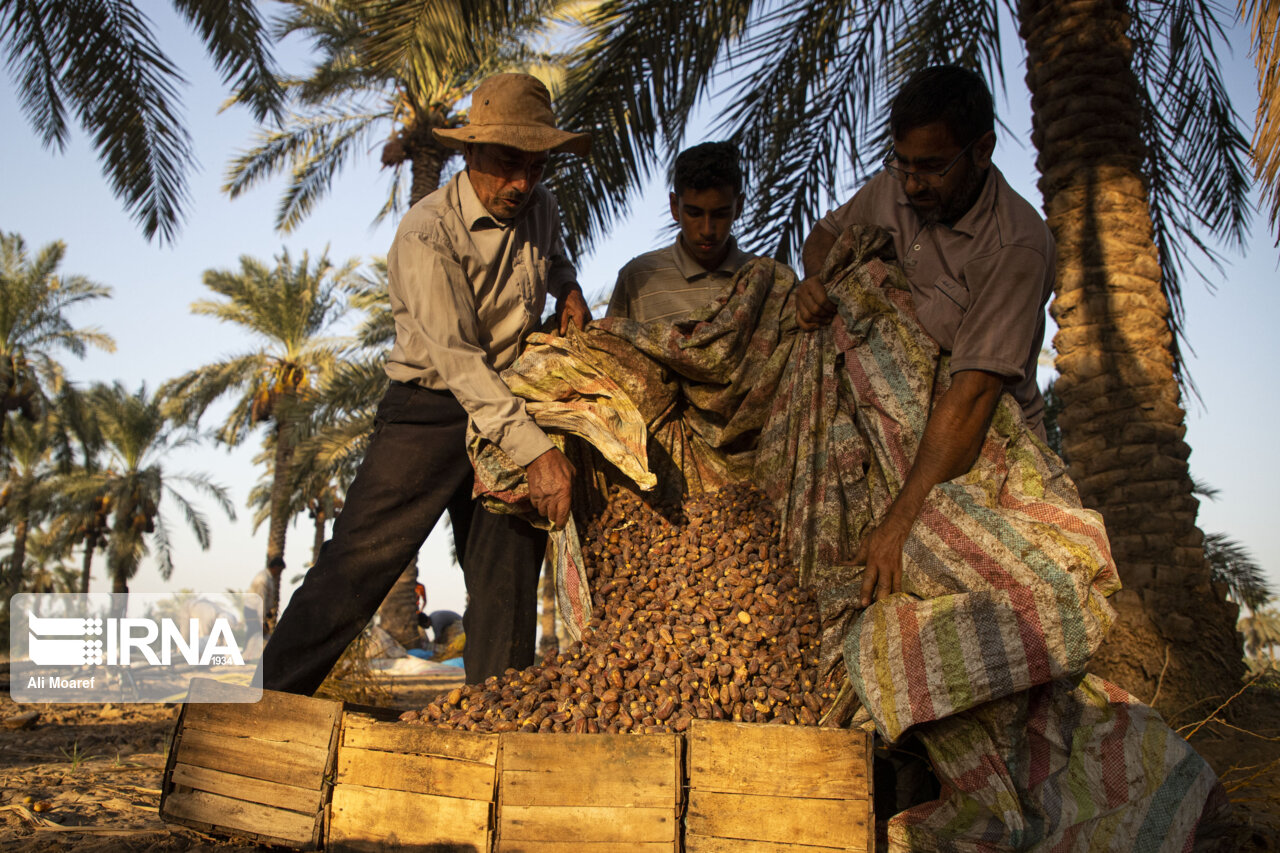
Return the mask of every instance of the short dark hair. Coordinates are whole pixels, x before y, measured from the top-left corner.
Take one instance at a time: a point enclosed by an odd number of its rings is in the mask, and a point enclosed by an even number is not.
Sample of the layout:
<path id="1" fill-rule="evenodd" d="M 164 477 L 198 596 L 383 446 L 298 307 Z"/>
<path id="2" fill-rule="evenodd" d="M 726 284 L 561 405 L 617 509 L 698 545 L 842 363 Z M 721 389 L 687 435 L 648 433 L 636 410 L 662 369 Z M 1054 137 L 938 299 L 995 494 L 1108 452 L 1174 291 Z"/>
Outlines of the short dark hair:
<path id="1" fill-rule="evenodd" d="M 678 196 L 687 189 L 701 190 L 726 186 L 731 187 L 735 195 L 742 194 L 743 174 L 739 161 L 739 151 L 736 145 L 730 142 L 708 142 L 687 149 L 679 153 L 673 166 L 673 189 Z"/>
<path id="2" fill-rule="evenodd" d="M 914 129 L 939 122 L 947 126 L 956 145 L 967 145 L 985 133 L 994 130 L 994 112 L 993 99 L 985 80 L 976 72 L 954 65 L 940 65 L 927 68 L 913 75 L 903 86 L 892 102 L 889 120 L 890 133 L 896 139 Z"/>
<path id="3" fill-rule="evenodd" d="M 277 568 L 281 569 L 285 568 L 285 559 L 281 556 L 275 556 L 270 558 L 267 564 L 267 569 L 273 569 Z"/>

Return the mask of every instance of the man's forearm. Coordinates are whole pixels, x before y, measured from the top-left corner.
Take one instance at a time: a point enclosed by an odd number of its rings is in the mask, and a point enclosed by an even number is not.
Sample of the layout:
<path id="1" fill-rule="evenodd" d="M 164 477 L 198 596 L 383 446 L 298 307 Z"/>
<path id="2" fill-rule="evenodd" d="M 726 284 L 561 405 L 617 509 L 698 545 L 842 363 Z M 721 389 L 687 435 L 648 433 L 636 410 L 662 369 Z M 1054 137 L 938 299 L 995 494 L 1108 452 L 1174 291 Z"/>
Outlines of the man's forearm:
<path id="1" fill-rule="evenodd" d="M 864 607 L 902 589 L 903 548 L 932 488 L 967 472 L 976 460 L 1002 389 L 1001 377 L 980 371 L 964 371 L 955 375 L 951 387 L 936 404 L 928 420 L 916 457 L 902 488 L 884 518 L 863 536 L 854 562 L 865 566 L 861 590 L 861 602 Z"/>
<path id="2" fill-rule="evenodd" d="M 820 225 L 815 225 L 803 245 L 801 255 L 805 278 L 816 276 L 820 271 L 825 260 L 836 240 L 836 236 Z"/>

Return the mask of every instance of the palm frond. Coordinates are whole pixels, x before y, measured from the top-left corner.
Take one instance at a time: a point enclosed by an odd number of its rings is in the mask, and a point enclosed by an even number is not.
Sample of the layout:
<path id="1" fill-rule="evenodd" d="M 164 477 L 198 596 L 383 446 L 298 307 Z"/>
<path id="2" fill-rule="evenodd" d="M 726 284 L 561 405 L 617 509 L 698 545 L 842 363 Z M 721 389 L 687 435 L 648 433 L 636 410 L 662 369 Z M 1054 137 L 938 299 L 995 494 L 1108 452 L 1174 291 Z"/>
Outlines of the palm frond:
<path id="1" fill-rule="evenodd" d="M 562 88 L 554 94 L 562 127 L 592 133 L 591 169 L 554 163 L 547 180 L 560 202 L 567 246 L 574 256 L 588 250 L 624 215 L 635 192 L 649 178 L 665 150 L 678 146 L 691 111 L 708 84 L 710 74 L 727 43 L 741 31 L 754 5 L 750 0 L 651 3 L 644 0 L 615 0 L 600 5 L 592 14 L 585 36 L 570 50 Z"/>
<path id="2" fill-rule="evenodd" d="M 1234 599 L 1255 611 L 1264 605 L 1271 599 L 1271 590 L 1265 573 L 1248 550 L 1242 544 L 1222 533 L 1210 533 L 1205 537 L 1204 550 L 1211 572 L 1211 577 L 1215 582 L 1226 583 Z"/>
<path id="3" fill-rule="evenodd" d="M 242 95 L 242 100 L 248 103 L 256 121 L 279 120 L 284 96 L 270 49 L 270 37 L 266 21 L 260 16 L 257 4 L 251 0 L 172 0 L 174 7 L 197 30 L 224 82 Z"/>
<path id="4" fill-rule="evenodd" d="M 124 0 L 51 0 L 28 12 L 41 19 L 51 37 L 45 43 L 54 51 L 48 62 L 57 71 L 56 87 L 73 106 L 79 122 L 91 138 L 111 188 L 149 239 L 158 235 L 163 242 L 171 242 L 180 226 L 189 197 L 185 185 L 186 172 L 194 162 L 191 140 L 183 127 L 176 88 L 181 78 L 171 60 L 160 50 L 146 17 L 131 3 Z M 32 122 L 49 128 L 48 121 Z"/>
<path id="5" fill-rule="evenodd" d="M 751 235 L 757 250 L 788 261 L 796 256 L 809 227 L 832 202 L 834 189 L 849 182 L 851 166 L 859 179 L 865 176 L 868 163 L 878 162 L 883 148 L 884 132 L 874 135 L 868 126 L 879 117 L 886 90 L 881 58 L 890 48 L 884 37 L 896 29 L 899 14 L 897 4 L 881 3 L 853 9 L 812 0 L 805 4 L 777 10 L 761 19 L 733 64 L 741 72 L 739 81 L 728 93 L 732 100 L 720 128 L 739 144 L 745 160 L 753 166 L 751 207 L 745 218 L 743 233 Z M 869 157 L 863 152 L 869 144 L 874 150 Z"/>
<path id="6" fill-rule="evenodd" d="M 1269 226 L 1277 232 L 1276 244 L 1280 245 L 1280 143 L 1280 0 L 1240 0 L 1240 13 L 1249 24 L 1255 64 L 1259 74 L 1257 88 L 1259 99 L 1252 142 L 1255 175 L 1262 185 L 1264 202 L 1269 205 Z"/>
<path id="7" fill-rule="evenodd" d="M 501 0 L 436 0 L 430 3 L 422 3 L 415 0 L 378 0 L 365 5 L 365 34 L 361 46 L 363 59 L 370 69 L 381 76 L 399 78 L 412 77 L 422 82 L 430 90 L 445 90 L 454 69 L 475 67 L 484 61 L 486 39 L 473 37 L 482 32 L 500 33 L 509 29 L 519 15 L 511 15 L 513 7 Z"/>
<path id="8" fill-rule="evenodd" d="M 177 87 L 184 81 L 173 62 L 159 47 L 146 14 L 131 0 L 6 0 L 0 4 L 0 45 L 17 85 L 21 109 L 44 146 L 62 152 L 68 139 L 70 114 L 90 138 L 108 183 L 147 238 L 172 243 L 180 227 L 189 201 L 185 177 L 194 163 L 193 145 L 182 120 Z M 266 28 L 252 0 L 173 0 L 173 6 L 197 31 L 222 76 L 244 89 L 244 97 L 259 120 L 278 115 L 282 92 L 274 74 Z"/>
<path id="9" fill-rule="evenodd" d="M 166 411 L 173 420 L 180 422 L 197 424 L 209 406 L 217 399 L 232 389 L 241 387 L 251 382 L 251 377 L 260 371 L 266 362 L 264 354 L 254 352 L 207 365 L 165 382 L 157 393 L 165 402 Z"/>
<path id="10" fill-rule="evenodd" d="M 355 153 L 364 153 L 365 143 L 377 122 L 391 117 L 389 112 L 345 112 L 336 110 L 313 115 L 290 114 L 283 128 L 260 133 L 253 148 L 236 158 L 228 167 L 223 189 L 233 198 L 289 167 L 291 179 L 277 211 L 276 228 L 286 233 L 295 228 L 327 191 L 334 177 Z"/>
<path id="11" fill-rule="evenodd" d="M 54 148 L 60 153 L 64 150 L 68 136 L 67 111 L 59 85 L 59 73 L 66 35 L 64 22 L 54 17 L 39 14 L 39 4 L 30 0 L 8 0 L 0 5 L 0 44 L 6 45 L 7 65 L 16 80 L 21 109 L 32 125 L 45 148 Z"/>
<path id="12" fill-rule="evenodd" d="M 155 549 L 148 549 L 148 553 L 154 553 L 158 571 L 162 579 L 167 580 L 171 578 L 175 568 L 173 561 L 173 546 L 167 520 L 164 516 L 158 515 L 155 520 L 154 530 L 149 537 Z M 197 542 L 201 545 L 202 550 L 208 550 L 208 536 L 206 527 L 204 540 L 202 542 L 200 533 L 196 533 Z"/>
<path id="13" fill-rule="evenodd" d="M 537 48 L 533 42 L 546 36 L 548 23 L 570 4 L 567 0 L 525 0 L 509 4 L 499 0 L 442 0 L 430 3 L 405 0 L 330 0 L 289 0 L 276 29 L 277 36 L 308 38 L 318 59 L 307 74 L 284 84 L 294 111 L 282 128 L 261 132 L 253 149 L 241 155 L 229 168 L 224 190 L 234 197 L 269 176 L 288 170 L 291 179 L 281 199 L 276 227 L 286 233 L 298 225 L 325 194 L 343 168 L 368 142 L 377 119 L 387 119 L 383 162 L 391 171 L 389 195 L 374 221 L 378 222 L 402 210 L 406 159 L 425 158 L 418 168 L 439 169 L 439 152 L 420 140 L 430 140 L 431 127 L 457 123 L 458 108 L 481 78 L 496 71 L 530 68 L 555 61 L 555 50 Z"/>
<path id="14" fill-rule="evenodd" d="M 1204 278 L 1203 261 L 1220 270 L 1221 256 L 1202 234 L 1208 234 L 1228 245 L 1241 246 L 1251 218 L 1247 164 L 1250 149 L 1222 80 L 1215 44 L 1223 35 L 1216 7 L 1198 0 L 1163 0 L 1132 5 L 1133 67 L 1143 108 L 1143 134 L 1147 152 L 1143 172 L 1147 180 L 1153 231 L 1162 270 L 1161 288 L 1170 306 L 1168 325 L 1173 338 L 1174 369 L 1180 383 L 1194 394 L 1195 389 L 1183 367 L 1185 314 L 1181 295 L 1184 277 L 1189 270 Z"/>
<path id="15" fill-rule="evenodd" d="M 1192 477 L 1192 493 L 1210 500 L 1217 500 L 1221 493 L 1219 489 L 1198 478 Z"/>

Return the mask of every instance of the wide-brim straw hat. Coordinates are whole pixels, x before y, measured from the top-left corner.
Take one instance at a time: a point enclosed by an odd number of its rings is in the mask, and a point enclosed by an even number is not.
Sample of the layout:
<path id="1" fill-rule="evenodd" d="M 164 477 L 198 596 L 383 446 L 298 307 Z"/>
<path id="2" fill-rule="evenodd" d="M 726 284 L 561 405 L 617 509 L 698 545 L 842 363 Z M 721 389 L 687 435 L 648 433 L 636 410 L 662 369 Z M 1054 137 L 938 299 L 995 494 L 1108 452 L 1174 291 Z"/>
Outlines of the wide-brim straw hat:
<path id="1" fill-rule="evenodd" d="M 458 128 L 435 128 L 432 133 L 443 145 L 460 150 L 465 143 L 487 143 L 503 145 L 529 152 L 547 151 L 555 153 L 564 152 L 584 156 L 589 152 L 591 141 L 590 134 L 564 131 L 556 128 L 549 90 L 536 78 L 524 73 L 504 73 L 488 77 L 479 84 L 473 95 L 467 124 Z"/>

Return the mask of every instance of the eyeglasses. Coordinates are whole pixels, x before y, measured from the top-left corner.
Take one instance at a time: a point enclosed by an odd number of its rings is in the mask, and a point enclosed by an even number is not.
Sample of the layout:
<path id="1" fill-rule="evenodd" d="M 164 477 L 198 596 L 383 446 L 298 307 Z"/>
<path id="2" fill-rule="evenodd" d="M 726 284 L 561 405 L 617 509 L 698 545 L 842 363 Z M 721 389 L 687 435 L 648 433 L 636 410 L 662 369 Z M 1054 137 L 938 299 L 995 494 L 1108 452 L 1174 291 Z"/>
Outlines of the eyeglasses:
<path id="1" fill-rule="evenodd" d="M 914 178 L 921 184 L 938 185 L 960 160 L 973 146 L 978 139 L 974 139 L 961 150 L 952 161 L 940 170 L 933 171 L 925 170 L 906 170 L 896 165 L 896 153 L 890 154 L 883 163 L 885 170 L 894 178 L 900 182 L 905 183 L 908 178 Z"/>

